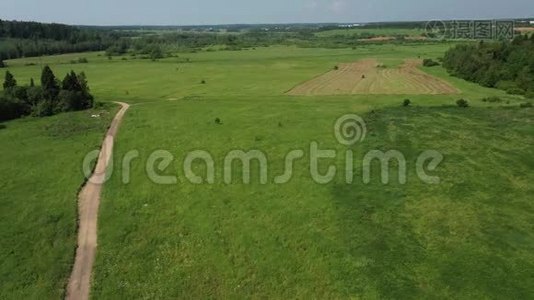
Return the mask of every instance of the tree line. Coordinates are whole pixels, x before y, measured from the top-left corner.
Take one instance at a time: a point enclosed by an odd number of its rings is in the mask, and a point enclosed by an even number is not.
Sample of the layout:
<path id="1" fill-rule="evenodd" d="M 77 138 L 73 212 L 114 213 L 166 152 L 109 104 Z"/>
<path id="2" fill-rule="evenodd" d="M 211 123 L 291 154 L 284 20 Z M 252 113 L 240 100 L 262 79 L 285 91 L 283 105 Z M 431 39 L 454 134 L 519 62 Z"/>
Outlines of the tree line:
<path id="1" fill-rule="evenodd" d="M 505 90 L 511 94 L 520 94 L 534 97 L 534 35 L 529 37 L 525 35 L 521 35 L 516 37 L 513 41 L 489 42 L 482 41 L 477 44 L 463 44 L 455 46 L 446 52 L 443 62 L 443 66 L 452 74 L 469 81 L 475 82 L 487 87 L 493 87 Z"/>
<path id="2" fill-rule="evenodd" d="M 350 35 L 317 36 L 313 32 L 307 31 L 288 32 L 258 31 L 236 34 L 231 34 L 203 33 L 191 32 L 169 33 L 146 35 L 141 36 L 134 39 L 128 38 L 119 39 L 106 49 L 106 56 L 116 56 L 128 53 L 146 55 L 151 58 L 160 58 L 162 52 L 191 51 L 198 51 L 203 48 L 214 46 L 219 46 L 224 50 L 239 50 L 257 47 L 267 47 L 271 45 L 295 45 L 299 47 L 314 48 L 339 48 L 356 47 L 381 42 L 360 41 L 363 39 L 367 39 L 378 36 L 374 34 L 363 32 Z M 396 35 L 394 40 L 388 41 L 388 43 L 427 43 L 424 41 L 411 41 L 405 40 L 403 35 Z"/>
<path id="3" fill-rule="evenodd" d="M 83 72 L 77 74 L 73 71 L 67 74 L 63 80 L 59 81 L 54 74 L 50 67 L 46 66 L 42 70 L 40 86 L 36 86 L 32 78 L 28 85 L 19 85 L 12 73 L 6 70 L 3 86 L 3 92 L 0 96 L 0 121 L 4 121 L 19 118 L 23 116 L 31 115 L 36 117 L 49 116 L 62 112 L 83 110 L 93 107 L 94 99 L 90 92 L 86 77 Z"/>
<path id="4" fill-rule="evenodd" d="M 0 20 L 0 60 L 34 56 L 57 54 L 88 51 L 100 51 L 107 48 L 118 40 L 125 37 L 132 36 L 131 32 L 121 31 L 123 32 L 109 30 L 85 27 L 79 27 L 60 24 L 46 24 L 34 22 L 30 22 L 10 21 Z"/>

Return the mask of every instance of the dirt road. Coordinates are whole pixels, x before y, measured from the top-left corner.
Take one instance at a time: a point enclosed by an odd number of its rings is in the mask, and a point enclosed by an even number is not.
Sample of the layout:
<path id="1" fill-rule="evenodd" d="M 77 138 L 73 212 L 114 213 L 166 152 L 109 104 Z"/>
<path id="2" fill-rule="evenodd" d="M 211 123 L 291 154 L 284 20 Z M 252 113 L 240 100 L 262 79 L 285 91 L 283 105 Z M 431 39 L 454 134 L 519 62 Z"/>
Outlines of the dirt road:
<path id="1" fill-rule="evenodd" d="M 115 116 L 103 142 L 94 173 L 79 194 L 79 213 L 78 246 L 76 252 L 75 263 L 68 283 L 66 299 L 73 300 L 84 300 L 89 298 L 92 271 L 97 245 L 97 226 L 98 212 L 100 201 L 100 196 L 107 166 L 112 156 L 114 139 L 118 131 L 119 126 L 125 113 L 129 109 L 129 104 L 117 102 L 121 107 L 120 111 Z"/>

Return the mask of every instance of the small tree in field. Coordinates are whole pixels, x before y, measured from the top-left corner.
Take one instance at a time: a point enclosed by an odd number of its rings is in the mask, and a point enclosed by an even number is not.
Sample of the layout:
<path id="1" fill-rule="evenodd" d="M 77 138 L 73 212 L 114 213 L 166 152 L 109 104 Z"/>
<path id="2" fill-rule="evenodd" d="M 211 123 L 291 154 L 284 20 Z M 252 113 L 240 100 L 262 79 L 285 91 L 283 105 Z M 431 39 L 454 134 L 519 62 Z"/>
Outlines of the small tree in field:
<path id="1" fill-rule="evenodd" d="M 411 100 L 409 99 L 405 99 L 403 102 L 403 106 L 406 107 L 412 106 L 411 105 Z"/>
<path id="2" fill-rule="evenodd" d="M 5 68 L 6 66 L 6 64 L 4 62 L 2 58 L 0 58 L 0 68 Z"/>
<path id="3" fill-rule="evenodd" d="M 463 99 L 459 99 L 456 103 L 458 107 L 465 108 L 469 107 L 469 104 L 467 100 Z"/>

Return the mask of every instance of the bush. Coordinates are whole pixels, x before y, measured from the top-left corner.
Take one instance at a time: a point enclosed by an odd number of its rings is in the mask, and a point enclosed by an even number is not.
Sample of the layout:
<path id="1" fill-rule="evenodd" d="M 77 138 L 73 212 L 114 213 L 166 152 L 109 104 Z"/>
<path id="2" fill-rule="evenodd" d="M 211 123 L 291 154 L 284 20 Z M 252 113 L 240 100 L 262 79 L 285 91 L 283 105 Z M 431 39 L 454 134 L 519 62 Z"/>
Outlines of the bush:
<path id="1" fill-rule="evenodd" d="M 511 87 L 506 90 L 507 93 L 513 95 L 525 95 L 525 91 L 523 89 L 516 87 Z"/>
<path id="2" fill-rule="evenodd" d="M 58 110 L 63 112 L 74 111 L 82 110 L 88 108 L 86 102 L 85 98 L 82 92 L 77 91 L 61 90 L 58 96 Z"/>
<path id="3" fill-rule="evenodd" d="M 78 58 L 78 63 L 88 63 L 88 62 L 87 58 Z"/>
<path id="4" fill-rule="evenodd" d="M 406 107 L 412 106 L 411 105 L 411 100 L 409 99 L 405 99 L 403 102 L 403 106 Z"/>
<path id="5" fill-rule="evenodd" d="M 494 97 L 487 97 L 482 99 L 483 102 L 492 103 L 500 103 L 504 101 L 501 98 L 493 96 Z"/>
<path id="6" fill-rule="evenodd" d="M 221 125 L 222 123 L 221 119 L 220 118 L 216 118 L 215 121 L 216 124 Z"/>
<path id="7" fill-rule="evenodd" d="M 4 121 L 16 119 L 29 114 L 31 108 L 27 104 L 20 100 L 12 97 L 7 96 L 0 96 L 0 121 Z"/>
<path id="8" fill-rule="evenodd" d="M 463 99 L 459 99 L 456 103 L 458 107 L 465 108 L 469 107 L 469 104 L 467 100 Z"/>
<path id="9" fill-rule="evenodd" d="M 431 67 L 440 65 L 439 63 L 434 61 L 431 59 L 424 59 L 423 62 L 423 66 L 427 67 Z"/>
<path id="10" fill-rule="evenodd" d="M 203 80 L 202 79 L 201 84 L 206 84 L 206 82 L 207 81 Z"/>
<path id="11" fill-rule="evenodd" d="M 524 103 L 522 103 L 520 104 L 520 108 L 529 108 L 533 107 L 532 103 L 528 102 Z"/>
<path id="12" fill-rule="evenodd" d="M 56 107 L 55 103 L 51 100 L 47 99 L 42 99 L 38 104 L 33 107 L 32 111 L 32 115 L 38 117 L 52 116 L 52 115 L 56 113 L 55 107 Z"/>
<path id="13" fill-rule="evenodd" d="M 0 60 L 0 68 L 6 68 L 7 66 L 3 60 L 1 58 Z"/>
<path id="14" fill-rule="evenodd" d="M 336 65 L 334 68 L 334 70 L 339 70 L 339 66 Z"/>
<path id="15" fill-rule="evenodd" d="M 27 101 L 29 105 L 33 107 L 34 106 L 38 104 L 43 98 L 43 92 L 41 88 L 33 86 L 34 87 L 29 87 L 26 92 L 27 96 Z"/>
<path id="16" fill-rule="evenodd" d="M 150 54 L 150 58 L 153 60 L 155 60 L 163 58 L 164 56 L 163 50 L 158 46 L 155 46 L 151 49 Z"/>

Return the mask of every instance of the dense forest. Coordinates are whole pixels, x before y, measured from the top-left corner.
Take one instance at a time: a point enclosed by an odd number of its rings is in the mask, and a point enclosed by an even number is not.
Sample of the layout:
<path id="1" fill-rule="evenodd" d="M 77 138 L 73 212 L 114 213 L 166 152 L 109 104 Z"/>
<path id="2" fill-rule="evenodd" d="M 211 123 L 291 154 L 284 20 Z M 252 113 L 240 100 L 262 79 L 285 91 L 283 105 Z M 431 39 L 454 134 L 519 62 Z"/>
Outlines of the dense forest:
<path id="1" fill-rule="evenodd" d="M 131 35 L 129 32 L 121 32 L 92 28 L 83 28 L 59 24 L 46 24 L 34 22 L 30 22 L 8 21 L 0 20 L 0 60 L 25 57 L 88 51 L 99 51 L 107 48 L 118 40 Z"/>
<path id="2" fill-rule="evenodd" d="M 505 90 L 512 94 L 525 94 L 530 97 L 534 97 L 534 35 L 530 36 L 523 35 L 517 37 L 511 42 L 506 41 L 498 42 L 484 42 L 482 41 L 477 44 L 463 44 L 452 48 L 445 54 L 443 65 L 450 73 L 461 78 L 478 83 L 484 86 L 500 88 Z"/>
<path id="3" fill-rule="evenodd" d="M 0 95 L 0 121 L 4 121 L 18 118 L 23 116 L 30 115 L 40 117 L 53 115 L 60 112 L 75 111 L 86 109 L 93 107 L 94 102 L 93 97 L 90 93 L 86 78 L 84 73 L 77 74 L 72 71 L 66 75 L 63 81 L 59 81 L 49 67 L 45 66 L 42 71 L 41 78 L 41 86 L 36 86 L 33 79 L 26 85 L 20 85 L 14 77 L 8 70 L 5 74 L 5 79 L 3 85 L 4 90 Z"/>

